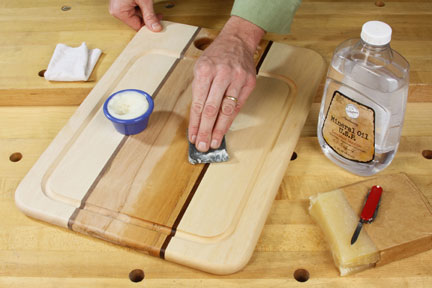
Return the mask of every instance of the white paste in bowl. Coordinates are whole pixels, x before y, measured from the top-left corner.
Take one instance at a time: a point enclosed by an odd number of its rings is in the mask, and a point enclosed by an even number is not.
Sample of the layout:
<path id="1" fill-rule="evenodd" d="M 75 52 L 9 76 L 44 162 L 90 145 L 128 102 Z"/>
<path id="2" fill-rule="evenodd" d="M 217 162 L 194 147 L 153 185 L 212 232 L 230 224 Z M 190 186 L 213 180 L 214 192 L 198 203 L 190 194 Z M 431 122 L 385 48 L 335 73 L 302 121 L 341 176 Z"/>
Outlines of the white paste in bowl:
<path id="1" fill-rule="evenodd" d="M 134 91 L 126 91 L 118 94 L 112 97 L 108 103 L 107 107 L 109 114 L 116 118 L 125 120 L 129 119 L 133 119 L 145 114 L 149 107 L 148 101 L 145 95 Z"/>

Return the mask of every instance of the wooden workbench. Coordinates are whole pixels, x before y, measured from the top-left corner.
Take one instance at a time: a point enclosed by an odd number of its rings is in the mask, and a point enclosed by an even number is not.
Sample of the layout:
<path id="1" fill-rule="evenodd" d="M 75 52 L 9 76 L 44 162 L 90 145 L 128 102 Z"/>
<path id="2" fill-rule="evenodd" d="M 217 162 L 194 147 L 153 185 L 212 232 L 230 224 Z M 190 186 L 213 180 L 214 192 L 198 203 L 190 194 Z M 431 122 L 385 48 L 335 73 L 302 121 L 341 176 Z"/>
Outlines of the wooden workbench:
<path id="1" fill-rule="evenodd" d="M 316 137 L 316 125 L 322 88 L 318 93 L 296 149 L 297 158 L 291 162 L 258 244 L 250 262 L 243 271 L 229 276 L 216 276 L 201 272 L 28 218 L 14 206 L 14 192 L 17 185 L 81 102 L 133 36 L 135 32 L 108 14 L 108 0 L 80 1 L 20 0 L 8 1 L 0 4 L 0 138 L 0 287 L 161 287 L 223 287 L 227 286 L 268 287 L 316 286 L 321 287 L 364 287 L 368 284 L 374 287 L 432 287 L 432 251 L 427 252 L 346 278 L 340 278 L 319 228 L 313 224 L 307 213 L 308 197 L 319 192 L 331 190 L 366 178 L 351 175 L 333 164 L 321 152 Z M 393 27 L 392 47 L 406 57 L 411 65 L 409 101 L 399 150 L 393 162 L 382 174 L 405 172 L 432 203 L 432 3 L 427 0 L 407 1 L 383 1 L 340 1 L 305 0 L 296 15 L 290 36 L 266 35 L 270 39 L 316 50 L 329 62 L 334 49 L 342 40 L 358 37 L 362 24 L 368 20 L 383 20 Z M 77 47 L 84 40 L 90 48 L 99 47 L 103 52 L 89 83 L 49 83 L 39 76 L 39 71 L 45 70 L 57 42 Z M 179 0 L 158 2 L 156 10 L 164 14 L 166 20 L 219 29 L 228 17 L 232 1 Z M 134 269 L 141 269 L 146 277 L 138 285 L 129 279 L 138 280 L 140 275 Z M 306 283 L 300 283 L 294 278 L 306 280 L 306 270 L 310 276 Z"/>

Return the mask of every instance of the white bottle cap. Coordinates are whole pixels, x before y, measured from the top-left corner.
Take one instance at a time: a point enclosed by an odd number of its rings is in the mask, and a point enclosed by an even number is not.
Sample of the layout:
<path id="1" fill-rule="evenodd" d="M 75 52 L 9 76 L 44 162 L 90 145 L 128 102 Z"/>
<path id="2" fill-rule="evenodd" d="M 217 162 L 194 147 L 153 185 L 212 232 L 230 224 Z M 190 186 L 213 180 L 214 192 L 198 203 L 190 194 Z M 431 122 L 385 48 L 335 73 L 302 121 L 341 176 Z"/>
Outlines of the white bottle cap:
<path id="1" fill-rule="evenodd" d="M 392 29 L 389 25 L 383 22 L 379 21 L 368 21 L 362 26 L 361 37 L 362 40 L 371 45 L 379 46 L 388 44 L 391 40 Z"/>

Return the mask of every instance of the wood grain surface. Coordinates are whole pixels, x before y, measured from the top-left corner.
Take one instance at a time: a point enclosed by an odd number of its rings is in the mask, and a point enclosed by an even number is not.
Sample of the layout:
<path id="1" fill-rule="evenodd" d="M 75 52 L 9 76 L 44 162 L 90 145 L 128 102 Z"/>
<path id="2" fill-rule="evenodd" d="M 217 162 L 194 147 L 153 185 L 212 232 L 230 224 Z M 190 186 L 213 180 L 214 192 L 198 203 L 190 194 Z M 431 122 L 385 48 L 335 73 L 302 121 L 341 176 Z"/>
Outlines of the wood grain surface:
<path id="1" fill-rule="evenodd" d="M 143 269 L 145 277 L 141 284 L 151 287 L 296 287 L 300 286 L 329 287 L 432 287 L 432 252 L 426 252 L 346 278 L 339 277 L 319 228 L 315 226 L 307 213 L 308 197 L 319 192 L 329 191 L 367 178 L 355 176 L 334 165 L 321 153 L 316 137 L 316 126 L 321 92 L 318 92 L 295 152 L 297 157 L 288 168 L 249 265 L 241 272 L 228 276 L 214 276 L 139 253 L 27 218 L 14 205 L 14 192 L 19 182 L 33 165 L 94 85 L 108 69 L 136 32 L 109 15 L 106 0 L 60 2 L 52 0 L 34 1 L 21 0 L 0 3 L 0 53 L 2 64 L 0 74 L 0 164 L 0 287 L 136 287 L 128 275 L 133 269 Z M 405 172 L 428 200 L 432 201 L 432 86 L 432 16 L 432 3 L 427 0 L 383 0 L 384 7 L 375 6 L 375 1 L 337 1 L 304 0 L 292 24 L 292 33 L 288 35 L 266 35 L 272 39 L 316 50 L 329 62 L 334 49 L 342 40 L 358 37 L 361 25 L 366 21 L 375 19 L 387 21 L 394 28 L 392 47 L 405 56 L 411 65 L 410 90 L 404 127 L 398 152 L 392 163 L 381 175 Z M 48 83 L 37 74 L 46 68 L 56 44 L 61 42 L 75 47 L 83 41 L 92 47 L 102 48 L 103 52 L 89 83 Z M 232 1 L 211 1 L 184 0 L 180 1 L 163 1 L 155 6 L 166 20 L 219 29 L 228 17 Z M 309 272 L 309 280 L 304 283 L 297 282 L 294 275 L 299 268 Z M 71 6 L 70 11 L 61 11 L 61 5 Z M 296 274 L 298 279 L 308 276 L 301 271 Z M 165 7 L 172 2 L 176 5 L 172 8 Z"/>

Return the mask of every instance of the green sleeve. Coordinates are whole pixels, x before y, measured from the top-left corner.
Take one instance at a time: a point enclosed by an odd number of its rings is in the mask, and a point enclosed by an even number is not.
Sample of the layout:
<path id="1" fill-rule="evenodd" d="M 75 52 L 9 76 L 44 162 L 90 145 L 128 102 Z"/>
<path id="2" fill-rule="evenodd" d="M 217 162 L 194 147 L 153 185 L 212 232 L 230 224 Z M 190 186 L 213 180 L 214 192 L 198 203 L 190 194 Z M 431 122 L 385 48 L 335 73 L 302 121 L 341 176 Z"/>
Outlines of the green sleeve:
<path id="1" fill-rule="evenodd" d="M 231 14 L 245 19 L 260 27 L 266 31 L 281 34 L 289 34 L 291 23 L 294 17 L 294 15 L 302 0 L 235 0 L 231 13 Z"/>

